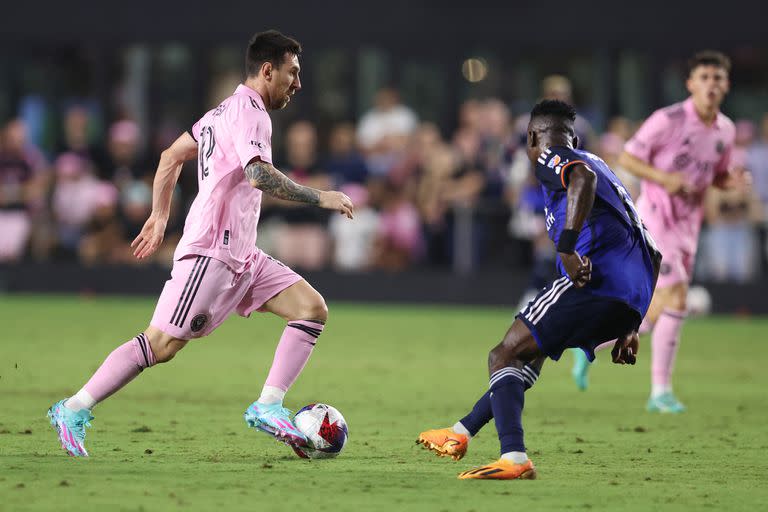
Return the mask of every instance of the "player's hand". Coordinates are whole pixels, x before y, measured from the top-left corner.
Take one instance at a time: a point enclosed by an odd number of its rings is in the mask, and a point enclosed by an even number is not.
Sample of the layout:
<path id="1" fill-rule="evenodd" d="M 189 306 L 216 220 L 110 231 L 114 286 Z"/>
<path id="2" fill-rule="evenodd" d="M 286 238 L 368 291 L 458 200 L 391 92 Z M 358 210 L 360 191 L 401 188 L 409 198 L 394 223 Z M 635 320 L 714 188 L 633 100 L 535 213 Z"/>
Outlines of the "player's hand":
<path id="1" fill-rule="evenodd" d="M 729 175 L 728 188 L 741 192 L 745 192 L 749 191 L 753 184 L 752 174 L 743 167 L 740 167 L 733 170 Z"/>
<path id="2" fill-rule="evenodd" d="M 342 214 L 346 215 L 349 219 L 353 219 L 354 209 L 354 205 L 350 198 L 344 193 L 336 191 L 320 191 L 319 206 L 326 209 L 339 211 Z"/>
<path id="3" fill-rule="evenodd" d="M 152 214 L 145 223 L 139 235 L 133 241 L 130 246 L 135 249 L 133 255 L 138 259 L 143 259 L 153 254 L 160 246 L 164 238 L 164 234 L 168 220 Z"/>
<path id="4" fill-rule="evenodd" d="M 672 172 L 664 174 L 664 180 L 661 184 L 670 195 L 677 195 L 688 196 L 693 192 L 687 181 L 684 172 Z"/>
<path id="5" fill-rule="evenodd" d="M 577 251 L 571 254 L 565 253 L 559 253 L 561 259 L 564 267 L 573 284 L 578 288 L 585 286 L 591 279 L 592 265 L 591 260 L 587 257 L 581 257 Z"/>
<path id="6" fill-rule="evenodd" d="M 613 363 L 620 364 L 629 364 L 634 365 L 636 362 L 636 358 L 639 348 L 639 339 L 637 331 L 633 330 L 617 339 L 611 352 Z"/>

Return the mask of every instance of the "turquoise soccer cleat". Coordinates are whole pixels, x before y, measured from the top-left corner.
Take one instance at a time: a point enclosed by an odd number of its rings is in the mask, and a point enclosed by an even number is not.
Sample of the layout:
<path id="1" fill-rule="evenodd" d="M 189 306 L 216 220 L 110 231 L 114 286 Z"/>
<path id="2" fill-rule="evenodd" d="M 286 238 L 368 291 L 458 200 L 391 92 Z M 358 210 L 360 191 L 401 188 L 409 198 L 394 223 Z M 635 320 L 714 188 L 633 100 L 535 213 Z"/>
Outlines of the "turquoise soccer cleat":
<path id="1" fill-rule="evenodd" d="M 74 411 L 64 406 L 65 400 L 61 400 L 50 407 L 47 414 L 50 419 L 50 423 L 56 429 L 62 447 L 70 456 L 83 457 L 89 456 L 84 446 L 85 432 L 85 427 L 91 427 L 90 421 L 94 419 L 89 410 L 85 409 L 78 411 Z"/>
<path id="2" fill-rule="evenodd" d="M 283 442 L 294 448 L 307 446 L 307 437 L 297 429 L 292 419 L 293 413 L 289 410 L 283 407 L 281 403 L 263 404 L 256 401 L 248 407 L 244 414 L 244 418 L 249 427 L 255 428 L 272 436 L 279 441 Z"/>
<path id="3" fill-rule="evenodd" d="M 686 410 L 685 406 L 674 396 L 672 392 L 666 392 L 654 397 L 649 398 L 646 406 L 647 412 L 674 413 L 681 413 Z"/>
<path id="4" fill-rule="evenodd" d="M 586 390 L 588 386 L 588 374 L 590 363 L 584 352 L 580 349 L 574 349 L 574 361 L 571 374 L 578 389 L 582 391 Z"/>

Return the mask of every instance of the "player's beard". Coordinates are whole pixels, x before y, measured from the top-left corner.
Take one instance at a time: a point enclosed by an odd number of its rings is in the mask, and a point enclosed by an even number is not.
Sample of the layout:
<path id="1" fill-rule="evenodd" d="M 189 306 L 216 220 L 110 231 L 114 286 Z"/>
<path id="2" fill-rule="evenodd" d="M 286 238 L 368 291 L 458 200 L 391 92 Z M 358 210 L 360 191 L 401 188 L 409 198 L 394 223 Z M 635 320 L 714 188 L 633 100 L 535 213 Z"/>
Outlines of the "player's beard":
<path id="1" fill-rule="evenodd" d="M 290 96 L 286 93 L 282 98 L 277 109 L 282 109 L 286 107 L 290 101 Z"/>

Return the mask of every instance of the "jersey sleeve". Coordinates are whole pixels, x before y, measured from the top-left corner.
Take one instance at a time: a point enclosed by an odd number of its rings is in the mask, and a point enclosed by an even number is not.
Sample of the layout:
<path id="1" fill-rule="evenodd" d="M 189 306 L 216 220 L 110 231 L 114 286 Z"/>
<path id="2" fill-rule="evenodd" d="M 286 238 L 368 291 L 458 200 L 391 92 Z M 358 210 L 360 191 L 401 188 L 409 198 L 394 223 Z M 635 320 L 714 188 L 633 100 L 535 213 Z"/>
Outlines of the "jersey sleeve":
<path id="1" fill-rule="evenodd" d="M 202 118 L 201 118 L 188 130 L 187 131 L 194 140 L 199 143 L 200 133 L 201 128 Z"/>
<path id="2" fill-rule="evenodd" d="M 668 139 L 672 125 L 670 117 L 664 110 L 658 110 L 645 121 L 631 139 L 627 141 L 624 147 L 625 151 L 635 157 L 649 164 L 652 156 L 663 142 Z"/>
<path id="3" fill-rule="evenodd" d="M 567 172 L 572 169 L 574 164 L 580 163 L 588 167 L 587 162 L 582 159 L 579 155 L 570 148 L 562 147 L 552 147 L 545 150 L 539 157 L 536 164 L 535 173 L 538 180 L 547 188 L 551 190 L 563 190 L 567 188 L 568 181 Z"/>
<path id="4" fill-rule="evenodd" d="M 234 148 L 243 169 L 256 157 L 265 162 L 272 164 L 271 131 L 271 122 L 267 113 L 252 102 L 239 109 L 231 121 L 230 126 Z"/>

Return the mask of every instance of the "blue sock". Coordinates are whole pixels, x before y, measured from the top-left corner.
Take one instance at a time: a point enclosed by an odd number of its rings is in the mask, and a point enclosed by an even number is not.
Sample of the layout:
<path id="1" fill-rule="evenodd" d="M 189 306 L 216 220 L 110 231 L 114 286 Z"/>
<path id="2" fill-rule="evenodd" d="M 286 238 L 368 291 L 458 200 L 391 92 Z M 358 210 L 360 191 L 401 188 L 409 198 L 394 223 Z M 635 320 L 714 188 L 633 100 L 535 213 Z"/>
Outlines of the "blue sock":
<path id="1" fill-rule="evenodd" d="M 524 392 L 532 386 L 538 377 L 538 372 L 528 364 L 521 369 L 510 367 L 505 367 L 493 373 L 490 378 L 490 400 L 501 447 L 501 454 L 514 451 L 525 452 L 522 423 L 521 418 L 524 405 Z"/>
<path id="2" fill-rule="evenodd" d="M 469 414 L 460 420 L 460 421 L 473 437 L 493 418 L 493 414 L 491 406 L 490 391 L 488 391 L 478 400 Z"/>

